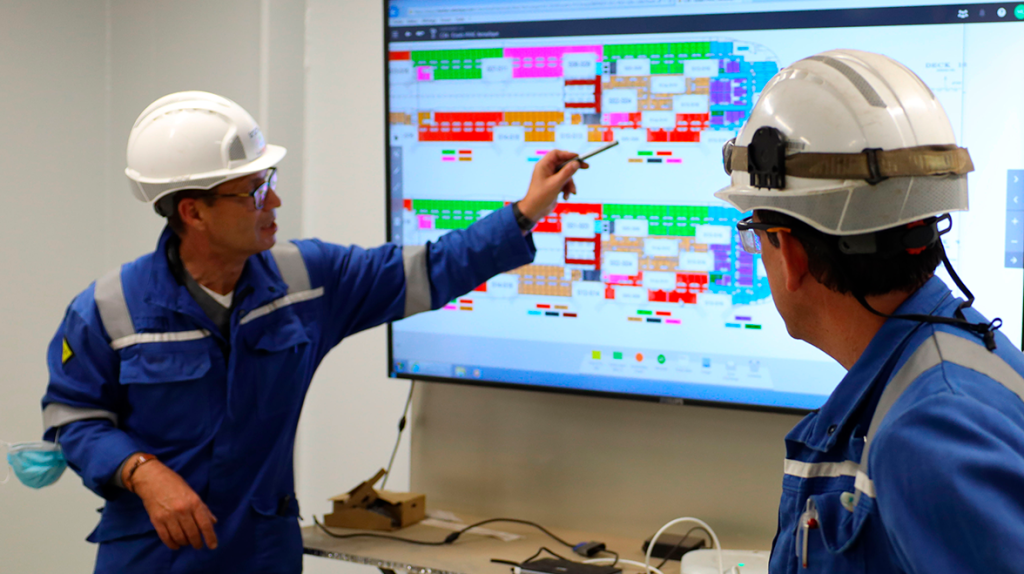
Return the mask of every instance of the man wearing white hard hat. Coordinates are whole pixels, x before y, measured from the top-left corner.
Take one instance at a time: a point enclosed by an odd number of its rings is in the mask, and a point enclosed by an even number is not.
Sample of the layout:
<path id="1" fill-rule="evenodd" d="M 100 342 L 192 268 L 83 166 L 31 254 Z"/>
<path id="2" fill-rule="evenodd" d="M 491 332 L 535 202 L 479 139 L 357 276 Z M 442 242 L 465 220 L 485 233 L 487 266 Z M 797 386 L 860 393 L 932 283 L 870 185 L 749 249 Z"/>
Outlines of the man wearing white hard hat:
<path id="1" fill-rule="evenodd" d="M 779 524 L 770 564 L 772 574 L 804 572 L 871 573 L 1020 572 L 1024 557 L 1024 355 L 998 330 L 999 320 L 990 321 L 970 307 L 974 299 L 948 263 L 940 237 L 950 226 L 949 212 L 967 210 L 967 173 L 974 169 L 967 150 L 957 146 L 949 120 L 935 96 L 913 72 L 885 56 L 841 49 L 806 58 L 781 71 L 766 87 L 739 136 L 724 148 L 725 167 L 733 183 L 715 195 L 752 216 L 738 223 L 744 249 L 761 254 L 776 305 L 791 335 L 823 350 L 849 370 L 822 408 L 810 414 L 788 434 Z M 957 298 L 933 272 L 941 261 L 968 300 Z"/>
<path id="2" fill-rule="evenodd" d="M 573 161 L 560 170 L 555 168 L 575 155 L 554 150 L 538 162 L 525 198 L 427 246 L 386 245 L 368 250 L 305 240 L 275 245 L 278 165 L 287 150 L 267 143 L 253 118 L 232 100 L 204 92 L 179 92 L 157 100 L 140 115 L 129 137 L 126 172 L 135 196 L 169 219 L 156 250 L 101 277 L 73 301 L 47 352 L 51 379 L 42 405 L 47 440 L 58 440 L 66 460 L 88 487 L 107 500 L 99 524 L 88 540 L 100 543 L 95 572 L 300 572 L 302 548 L 294 490 L 292 452 L 301 405 L 315 370 L 325 354 L 345 337 L 371 327 L 439 307 L 495 275 L 531 262 L 536 252 L 528 230 L 553 209 L 559 194 L 576 193 L 571 175 L 586 164 Z"/>

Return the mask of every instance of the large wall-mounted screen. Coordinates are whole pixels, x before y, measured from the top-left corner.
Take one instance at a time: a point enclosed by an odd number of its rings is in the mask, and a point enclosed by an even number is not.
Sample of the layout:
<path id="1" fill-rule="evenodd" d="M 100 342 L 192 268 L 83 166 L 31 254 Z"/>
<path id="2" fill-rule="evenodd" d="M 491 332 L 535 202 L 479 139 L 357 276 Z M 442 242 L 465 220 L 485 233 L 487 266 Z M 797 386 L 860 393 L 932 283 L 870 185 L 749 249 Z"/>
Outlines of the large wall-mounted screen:
<path id="1" fill-rule="evenodd" d="M 575 176 L 579 194 L 537 225 L 532 238 L 538 250 L 534 263 L 497 277 L 439 310 L 394 323 L 390 332 L 390 373 L 397 376 L 766 408 L 807 409 L 818 408 L 846 372 L 833 360 L 804 342 L 791 339 L 774 306 L 760 257 L 743 252 L 734 225 L 743 215 L 712 196 L 729 181 L 722 168 L 721 145 L 737 134 L 766 83 L 778 70 L 799 59 L 831 48 L 857 48 L 891 55 L 918 73 L 944 105 L 961 145 L 969 148 L 978 170 L 969 179 L 971 212 L 954 217 L 953 231 L 944 238 L 951 260 L 977 296 L 981 312 L 1004 319 L 1004 332 L 1020 346 L 1024 268 L 1024 66 L 1015 63 L 1024 51 L 1024 4 L 959 4 L 813 1 L 559 0 L 535 1 L 392 0 L 387 24 L 389 228 L 393 242 L 422 245 L 522 197 L 535 161 L 554 147 L 583 152 L 613 140 L 621 144 L 592 160 L 592 168 Z"/>

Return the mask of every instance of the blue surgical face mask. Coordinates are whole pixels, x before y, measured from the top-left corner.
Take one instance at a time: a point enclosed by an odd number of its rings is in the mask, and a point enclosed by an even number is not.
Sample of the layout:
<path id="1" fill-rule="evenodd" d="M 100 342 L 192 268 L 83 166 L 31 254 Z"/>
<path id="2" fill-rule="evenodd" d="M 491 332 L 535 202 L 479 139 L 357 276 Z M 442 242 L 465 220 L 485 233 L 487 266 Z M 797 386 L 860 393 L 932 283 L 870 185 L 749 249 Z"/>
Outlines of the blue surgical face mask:
<path id="1" fill-rule="evenodd" d="M 57 481 L 67 467 L 67 462 L 58 443 L 41 441 L 37 442 L 15 444 L 5 443 L 8 448 L 7 461 L 17 478 L 26 486 L 37 489 L 50 485 Z"/>

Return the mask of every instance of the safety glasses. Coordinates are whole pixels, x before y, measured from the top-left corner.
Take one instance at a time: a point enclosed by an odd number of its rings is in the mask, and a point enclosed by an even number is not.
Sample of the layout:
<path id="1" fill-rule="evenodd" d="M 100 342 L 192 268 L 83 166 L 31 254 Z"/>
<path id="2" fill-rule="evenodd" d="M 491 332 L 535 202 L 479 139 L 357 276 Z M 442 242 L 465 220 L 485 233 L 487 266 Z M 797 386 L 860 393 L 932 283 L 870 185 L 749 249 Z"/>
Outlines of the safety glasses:
<path id="1" fill-rule="evenodd" d="M 792 229 L 773 224 L 763 223 L 753 221 L 753 215 L 738 222 L 736 226 L 739 233 L 742 245 L 745 251 L 752 254 L 760 254 L 762 250 L 761 238 L 757 235 L 756 230 L 761 230 L 769 233 L 784 232 L 792 233 Z"/>
<path id="2" fill-rule="evenodd" d="M 252 197 L 254 200 L 255 210 L 262 210 L 265 204 L 266 197 L 270 191 L 276 191 L 277 177 L 277 168 L 273 167 L 268 170 L 267 176 L 263 182 L 251 192 L 247 193 L 221 194 L 215 193 L 208 196 L 214 198 L 229 197 Z"/>

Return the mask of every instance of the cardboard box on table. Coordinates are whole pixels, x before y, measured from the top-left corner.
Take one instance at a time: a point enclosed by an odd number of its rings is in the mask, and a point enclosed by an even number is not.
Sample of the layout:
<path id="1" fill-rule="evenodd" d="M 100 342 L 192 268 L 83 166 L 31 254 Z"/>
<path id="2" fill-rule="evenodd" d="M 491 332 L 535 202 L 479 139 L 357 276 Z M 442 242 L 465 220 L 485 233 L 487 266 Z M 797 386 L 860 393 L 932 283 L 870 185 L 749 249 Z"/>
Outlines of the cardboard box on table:
<path id="1" fill-rule="evenodd" d="M 324 525 L 331 527 L 386 531 L 392 531 L 409 526 L 425 519 L 425 494 L 379 491 L 372 487 L 385 474 L 383 469 L 371 479 L 362 483 L 351 491 L 329 499 L 334 503 L 333 513 L 324 516 Z"/>

